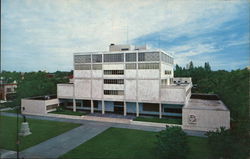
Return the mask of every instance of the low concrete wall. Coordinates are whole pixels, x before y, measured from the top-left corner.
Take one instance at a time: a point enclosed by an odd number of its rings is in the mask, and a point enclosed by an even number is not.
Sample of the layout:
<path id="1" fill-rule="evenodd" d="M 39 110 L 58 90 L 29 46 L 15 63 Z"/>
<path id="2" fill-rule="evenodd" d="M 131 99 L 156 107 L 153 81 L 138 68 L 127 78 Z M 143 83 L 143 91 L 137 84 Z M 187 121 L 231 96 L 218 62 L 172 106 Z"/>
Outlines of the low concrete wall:
<path id="1" fill-rule="evenodd" d="M 175 124 L 170 124 L 160 123 L 150 122 L 136 121 L 130 120 L 130 124 L 135 125 L 151 126 L 159 127 L 163 127 L 170 126 L 171 127 L 172 126 L 176 126 L 181 127 L 181 125 Z"/>
<path id="2" fill-rule="evenodd" d="M 230 113 L 228 110 L 222 111 L 217 110 L 195 109 L 183 109 L 183 113 L 182 120 L 183 125 L 182 128 L 185 129 L 189 130 L 208 131 L 215 131 L 217 128 L 224 127 L 227 129 L 231 128 L 230 127 Z"/>
<path id="3" fill-rule="evenodd" d="M 21 113 L 23 114 L 30 113 L 45 114 L 46 114 L 46 112 L 45 101 L 41 100 L 26 99 L 22 99 L 21 102 Z"/>
<path id="4" fill-rule="evenodd" d="M 51 105 L 58 104 L 59 102 L 57 98 L 56 99 L 44 100 L 28 99 L 22 99 L 21 102 L 21 113 L 24 114 L 48 114 L 46 113 L 56 110 L 54 109 L 46 110 L 46 106 Z"/>

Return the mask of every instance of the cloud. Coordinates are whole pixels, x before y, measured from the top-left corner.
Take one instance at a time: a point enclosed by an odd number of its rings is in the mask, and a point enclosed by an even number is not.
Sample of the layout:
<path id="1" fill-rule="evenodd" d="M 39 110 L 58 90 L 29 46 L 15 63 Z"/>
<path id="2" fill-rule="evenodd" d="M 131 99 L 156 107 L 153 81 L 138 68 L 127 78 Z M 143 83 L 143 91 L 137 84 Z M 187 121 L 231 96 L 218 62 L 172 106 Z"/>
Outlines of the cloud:
<path id="1" fill-rule="evenodd" d="M 16 54 L 20 59 L 27 60 L 22 54 L 28 54 L 36 60 L 38 59 L 33 57 L 44 57 L 39 60 L 44 60 L 40 63 L 45 63 L 49 60 L 52 63 L 60 64 L 64 62 L 64 66 L 57 68 L 70 68 L 72 65 L 72 61 L 66 59 L 72 59 L 72 52 L 103 50 L 107 50 L 110 43 L 126 43 L 127 41 L 132 42 L 137 39 L 149 34 L 158 32 L 161 39 L 168 41 L 174 40 L 180 37 L 184 36 L 192 38 L 201 34 L 210 33 L 219 29 L 222 25 L 231 20 L 237 18 L 242 9 L 242 5 L 246 1 L 186 1 L 146 0 L 148 1 L 132 0 L 125 1 L 119 0 L 115 1 L 111 0 L 95 0 L 91 1 L 87 0 L 31 0 L 9 1 L 5 0 L 2 4 L 1 16 L 2 22 L 1 26 L 3 34 L 1 43 L 4 44 L 2 49 L 4 58 L 9 61 Z M 198 42 L 190 42 L 179 46 L 172 46 L 172 50 L 181 54 L 177 56 L 193 56 L 207 52 L 217 51 L 220 49 L 214 43 Z M 7 62 L 4 68 L 11 68 Z M 50 66 L 49 70 L 55 70 L 54 66 Z M 17 69 L 22 67 L 12 67 Z M 13 50 L 7 50 L 13 47 Z M 40 69 L 44 69 L 42 65 Z M 52 59 L 50 57 L 57 57 Z"/>

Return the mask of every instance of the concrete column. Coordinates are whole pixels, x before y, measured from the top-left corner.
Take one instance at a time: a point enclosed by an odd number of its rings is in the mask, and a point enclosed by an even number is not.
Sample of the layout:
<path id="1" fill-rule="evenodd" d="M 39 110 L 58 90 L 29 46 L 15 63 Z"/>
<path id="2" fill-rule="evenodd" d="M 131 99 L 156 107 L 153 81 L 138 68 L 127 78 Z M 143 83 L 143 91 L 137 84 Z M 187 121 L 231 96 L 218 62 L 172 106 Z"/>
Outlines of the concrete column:
<path id="1" fill-rule="evenodd" d="M 102 114 L 105 114 L 105 103 L 103 99 L 102 102 Z"/>
<path id="2" fill-rule="evenodd" d="M 94 104 L 92 99 L 91 102 L 91 113 L 94 113 Z"/>
<path id="3" fill-rule="evenodd" d="M 128 115 L 127 114 L 127 108 L 125 100 L 124 102 L 124 116 Z"/>
<path id="4" fill-rule="evenodd" d="M 77 100 L 73 99 L 73 111 L 76 112 L 76 101 Z"/>
<path id="5" fill-rule="evenodd" d="M 138 118 L 139 114 L 139 104 L 140 103 L 136 102 L 136 115 Z"/>
<path id="6" fill-rule="evenodd" d="M 162 105 L 163 104 L 159 103 L 159 118 L 162 118 Z"/>

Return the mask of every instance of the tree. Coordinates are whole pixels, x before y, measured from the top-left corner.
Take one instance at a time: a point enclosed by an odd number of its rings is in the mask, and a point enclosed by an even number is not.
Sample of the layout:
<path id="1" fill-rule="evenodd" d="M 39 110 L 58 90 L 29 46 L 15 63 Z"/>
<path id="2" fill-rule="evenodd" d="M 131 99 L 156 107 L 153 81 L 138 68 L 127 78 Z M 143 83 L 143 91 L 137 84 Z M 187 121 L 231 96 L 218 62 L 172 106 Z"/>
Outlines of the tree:
<path id="1" fill-rule="evenodd" d="M 211 66 L 210 68 L 209 62 L 205 62 L 205 63 L 204 67 L 205 71 L 211 71 Z"/>
<path id="2" fill-rule="evenodd" d="M 160 158 L 171 159 L 183 159 L 187 156 L 189 149 L 187 142 L 187 136 L 185 132 L 179 127 L 169 127 L 171 128 L 166 128 L 166 130 L 161 131 L 157 136 L 157 148 L 158 154 Z"/>
<path id="3" fill-rule="evenodd" d="M 239 159 L 237 158 L 246 159 L 249 155 L 249 138 L 245 138 L 244 140 L 240 140 L 234 133 L 234 130 L 229 130 L 231 129 L 226 130 L 225 128 L 220 128 L 215 131 L 211 131 L 207 133 L 208 139 L 208 145 L 212 153 L 214 158 L 217 159 L 223 158 L 224 159 Z"/>
<path id="4" fill-rule="evenodd" d="M 190 61 L 188 69 L 193 70 L 194 68 L 193 62 L 191 61 Z"/>

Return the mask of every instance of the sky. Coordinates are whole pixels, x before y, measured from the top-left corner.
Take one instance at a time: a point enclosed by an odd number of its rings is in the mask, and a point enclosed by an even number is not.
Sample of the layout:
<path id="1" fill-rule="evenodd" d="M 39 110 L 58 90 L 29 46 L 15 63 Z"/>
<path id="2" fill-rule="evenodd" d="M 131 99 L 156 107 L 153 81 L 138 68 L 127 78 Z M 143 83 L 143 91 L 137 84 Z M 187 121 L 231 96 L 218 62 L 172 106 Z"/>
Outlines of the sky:
<path id="1" fill-rule="evenodd" d="M 2 55 L 1 64 L 3 70 L 14 71 L 32 71 L 45 70 L 52 72 L 59 70 L 62 71 L 68 71 L 73 69 L 73 52 L 101 51 L 108 51 L 108 47 L 110 43 L 121 44 L 127 43 L 137 45 L 146 44 L 152 48 L 158 48 L 174 54 L 175 64 L 184 66 L 191 61 L 197 66 L 203 66 L 205 62 L 209 62 L 213 70 L 229 70 L 241 69 L 250 65 L 249 23 L 250 1 L 246 0 L 182 0 L 91 0 L 1 0 L 1 51 Z"/>

